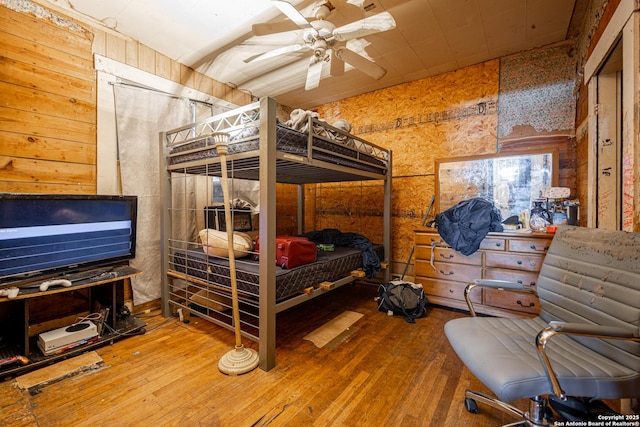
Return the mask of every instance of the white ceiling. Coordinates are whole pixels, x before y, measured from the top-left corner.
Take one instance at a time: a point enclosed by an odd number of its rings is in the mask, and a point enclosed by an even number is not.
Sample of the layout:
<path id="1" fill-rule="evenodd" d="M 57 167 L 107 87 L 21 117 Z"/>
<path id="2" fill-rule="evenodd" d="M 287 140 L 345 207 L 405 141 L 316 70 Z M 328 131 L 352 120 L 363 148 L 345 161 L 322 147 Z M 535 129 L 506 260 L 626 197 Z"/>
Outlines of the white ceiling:
<path id="1" fill-rule="evenodd" d="M 296 108 L 310 108 L 344 98 L 450 71 L 510 54 L 558 42 L 574 37 L 587 0 L 331 0 L 334 9 L 327 19 L 338 27 L 383 11 L 390 11 L 396 22 L 396 29 L 360 38 L 348 47 L 359 49 L 388 72 L 378 81 L 353 68 L 338 76 L 330 76 L 328 63 L 323 70 L 323 78 L 317 90 L 304 91 L 304 85 L 310 54 L 293 53 L 247 64 L 243 60 L 250 56 L 300 41 L 301 31 L 264 36 L 253 36 L 251 24 L 286 20 L 285 16 L 268 0 L 112 0 L 106 1 L 84 0 L 47 0 L 55 5 L 70 11 L 73 15 L 99 21 L 171 58 L 194 68 L 221 82 L 230 84 L 257 97 L 272 96 L 280 103 Z M 289 0 L 306 17 L 312 16 L 312 10 L 321 0 Z"/>

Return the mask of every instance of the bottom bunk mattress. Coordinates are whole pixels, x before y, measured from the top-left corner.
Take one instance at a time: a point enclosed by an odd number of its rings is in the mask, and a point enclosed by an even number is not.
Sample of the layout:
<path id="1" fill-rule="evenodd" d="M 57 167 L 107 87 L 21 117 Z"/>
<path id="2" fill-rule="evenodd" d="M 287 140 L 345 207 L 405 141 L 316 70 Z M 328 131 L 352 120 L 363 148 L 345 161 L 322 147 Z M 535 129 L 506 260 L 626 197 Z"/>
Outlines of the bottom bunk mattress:
<path id="1" fill-rule="evenodd" d="M 362 251 L 349 247 L 336 246 L 334 251 L 318 251 L 317 261 L 290 269 L 286 269 L 276 266 L 276 300 L 281 301 L 300 294 L 307 288 L 323 282 L 332 282 L 349 275 L 351 271 L 364 267 Z M 200 248 L 189 250 L 176 250 L 172 258 L 170 269 L 182 274 L 210 283 L 214 286 L 227 288 L 231 288 L 230 270 L 228 259 L 215 257 L 206 255 Z M 258 298 L 259 292 L 259 262 L 250 258 L 236 259 L 236 278 L 238 292 L 244 296 Z M 374 243 L 373 248 L 380 259 L 384 259 L 384 246 Z"/>

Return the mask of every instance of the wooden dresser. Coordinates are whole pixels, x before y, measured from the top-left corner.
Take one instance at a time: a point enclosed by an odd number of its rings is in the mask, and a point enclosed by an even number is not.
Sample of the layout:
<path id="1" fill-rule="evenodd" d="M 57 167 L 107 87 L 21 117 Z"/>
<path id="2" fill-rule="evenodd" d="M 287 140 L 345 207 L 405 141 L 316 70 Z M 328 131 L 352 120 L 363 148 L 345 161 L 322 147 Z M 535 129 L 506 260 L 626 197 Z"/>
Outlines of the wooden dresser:
<path id="1" fill-rule="evenodd" d="M 441 237 L 435 229 L 415 231 L 414 271 L 416 282 L 423 285 L 429 304 L 435 304 L 459 309 L 468 310 L 464 297 L 464 289 L 470 281 L 481 278 L 508 280 L 522 283 L 535 289 L 537 276 L 547 250 L 554 235 L 543 233 L 533 233 L 529 234 L 514 232 L 490 233 L 482 242 L 479 250 L 468 256 L 463 255 L 450 247 Z M 539 313 L 538 298 L 533 294 L 519 294 L 497 290 L 475 288 L 472 293 L 472 299 L 476 312 L 493 315 L 530 317 Z"/>

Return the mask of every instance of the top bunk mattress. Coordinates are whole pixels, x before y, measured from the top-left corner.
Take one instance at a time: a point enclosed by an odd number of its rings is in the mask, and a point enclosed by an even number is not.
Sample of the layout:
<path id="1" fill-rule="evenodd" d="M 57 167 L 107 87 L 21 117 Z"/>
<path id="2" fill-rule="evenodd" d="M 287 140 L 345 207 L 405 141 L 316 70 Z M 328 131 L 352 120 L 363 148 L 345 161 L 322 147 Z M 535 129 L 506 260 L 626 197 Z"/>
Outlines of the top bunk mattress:
<path id="1" fill-rule="evenodd" d="M 363 252 L 352 247 L 336 246 L 334 251 L 318 251 L 317 261 L 290 269 L 286 269 L 276 266 L 276 300 L 281 301 L 299 294 L 309 287 L 326 281 L 332 282 L 349 275 L 351 271 L 363 267 Z M 170 268 L 175 271 L 210 283 L 215 286 L 231 289 L 230 271 L 228 259 L 215 257 L 206 255 L 201 249 L 191 249 L 189 250 L 177 250 L 172 258 Z M 248 257 L 236 259 L 236 278 L 238 292 L 245 296 L 259 298 L 259 261 Z M 380 259 L 384 259 L 384 246 L 379 244 L 373 244 L 373 248 Z"/>
<path id="2" fill-rule="evenodd" d="M 318 121 L 313 121 L 314 130 L 311 140 L 311 154 L 309 154 L 309 134 L 291 128 L 280 122 L 276 126 L 276 150 L 290 155 L 313 159 L 362 171 L 384 175 L 387 169 L 387 161 L 376 154 L 376 147 L 368 145 L 361 140 L 356 140 Z M 197 161 L 219 157 L 212 137 L 204 137 L 187 143 L 173 147 L 168 154 L 168 162 L 171 166 L 186 164 Z M 228 147 L 228 156 L 245 153 L 258 153 L 260 142 L 258 124 L 252 124 L 232 133 Z M 326 138 L 315 135 L 322 126 L 326 129 L 320 133 L 330 136 Z"/>

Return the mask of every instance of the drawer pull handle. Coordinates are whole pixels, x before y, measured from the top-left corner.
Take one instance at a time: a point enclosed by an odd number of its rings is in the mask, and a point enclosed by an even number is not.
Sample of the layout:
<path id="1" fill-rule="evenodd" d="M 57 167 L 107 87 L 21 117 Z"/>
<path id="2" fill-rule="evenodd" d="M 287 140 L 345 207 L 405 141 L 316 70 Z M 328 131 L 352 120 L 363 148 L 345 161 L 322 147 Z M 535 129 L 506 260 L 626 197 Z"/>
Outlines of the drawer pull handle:
<path id="1" fill-rule="evenodd" d="M 516 303 L 521 306 L 527 308 L 531 308 L 535 306 L 535 303 L 531 302 L 528 306 L 526 306 L 521 302 L 523 301 L 517 300 Z"/>
<path id="2" fill-rule="evenodd" d="M 517 260 L 517 264 L 520 265 L 524 264 L 523 263 L 523 261 L 521 260 Z"/>
<path id="3" fill-rule="evenodd" d="M 455 274 L 453 273 L 455 272 L 451 271 L 447 273 L 446 274 L 443 270 L 439 270 L 439 272 L 443 275 L 450 275 L 448 276 Z"/>
<path id="4" fill-rule="evenodd" d="M 543 247 L 543 249 L 538 249 L 533 243 L 530 247 L 530 249 L 538 251 L 546 251 L 550 248 L 547 246 Z"/>
<path id="5" fill-rule="evenodd" d="M 501 242 L 498 242 L 494 245 L 497 247 L 501 247 Z"/>
<path id="6" fill-rule="evenodd" d="M 448 254 L 450 255 L 446 256 L 442 253 L 440 253 L 439 256 L 445 259 L 450 259 L 454 258 L 454 255 L 452 254 Z"/>
<path id="7" fill-rule="evenodd" d="M 519 284 L 523 284 L 523 281 L 522 280 L 518 280 L 517 283 Z"/>
<path id="8" fill-rule="evenodd" d="M 449 289 L 449 291 L 452 295 L 454 292 L 454 290 L 453 289 Z"/>

